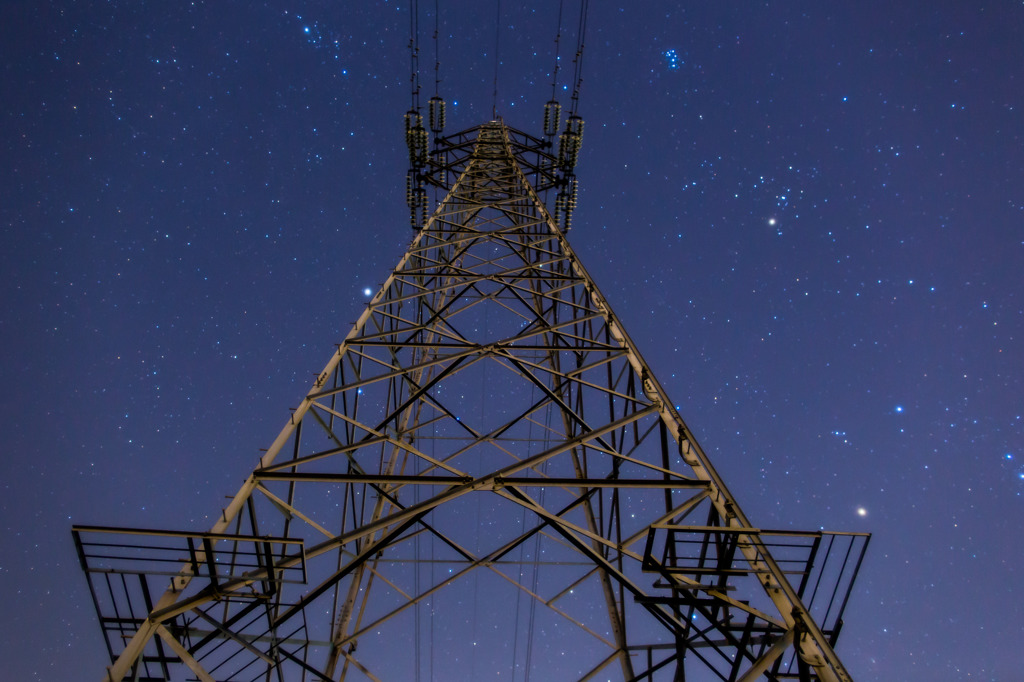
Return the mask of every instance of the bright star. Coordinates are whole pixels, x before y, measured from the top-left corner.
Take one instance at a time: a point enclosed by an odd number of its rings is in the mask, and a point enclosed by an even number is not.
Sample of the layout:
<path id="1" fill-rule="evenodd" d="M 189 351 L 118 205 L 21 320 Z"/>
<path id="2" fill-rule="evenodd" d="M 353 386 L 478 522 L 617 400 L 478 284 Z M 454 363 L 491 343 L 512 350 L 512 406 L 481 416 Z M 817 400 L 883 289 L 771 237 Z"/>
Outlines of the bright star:
<path id="1" fill-rule="evenodd" d="M 363 292 L 364 296 L 368 297 L 372 295 L 373 291 L 370 287 L 364 287 Z"/>
<path id="2" fill-rule="evenodd" d="M 858 506 L 857 511 L 858 516 L 865 517 L 866 517 L 868 513 L 865 507 L 859 507 Z"/>

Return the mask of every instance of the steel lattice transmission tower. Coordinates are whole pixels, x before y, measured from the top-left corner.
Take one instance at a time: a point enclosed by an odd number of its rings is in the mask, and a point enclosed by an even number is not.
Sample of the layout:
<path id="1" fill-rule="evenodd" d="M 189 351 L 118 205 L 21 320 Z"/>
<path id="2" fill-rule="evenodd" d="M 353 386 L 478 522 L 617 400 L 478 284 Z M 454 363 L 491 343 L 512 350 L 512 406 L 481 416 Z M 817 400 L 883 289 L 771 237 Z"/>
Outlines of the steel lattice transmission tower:
<path id="1" fill-rule="evenodd" d="M 210 532 L 162 532 L 78 526 L 73 532 L 113 662 L 107 680 L 470 680 L 656 680 L 851 679 L 833 650 L 846 601 L 868 539 L 859 534 L 772 532 L 752 527 L 564 237 L 575 202 L 575 165 L 583 123 L 573 116 L 557 144 L 550 120 L 544 138 L 532 137 L 496 121 L 436 140 L 430 153 L 417 115 L 408 117 L 406 130 L 413 158 L 408 197 L 417 233 L 410 246 Z M 424 213 L 429 185 L 444 195 L 431 216 Z M 541 194 L 554 194 L 554 216 Z"/>

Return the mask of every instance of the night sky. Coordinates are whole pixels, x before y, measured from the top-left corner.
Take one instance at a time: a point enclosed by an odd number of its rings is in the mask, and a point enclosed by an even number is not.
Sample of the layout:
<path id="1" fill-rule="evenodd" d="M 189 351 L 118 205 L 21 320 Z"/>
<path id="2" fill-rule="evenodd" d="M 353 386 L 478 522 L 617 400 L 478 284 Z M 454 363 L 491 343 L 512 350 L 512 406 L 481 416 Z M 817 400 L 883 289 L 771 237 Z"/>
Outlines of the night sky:
<path id="1" fill-rule="evenodd" d="M 579 109 L 587 124 L 578 174 L 582 191 L 569 239 L 753 523 L 763 528 L 871 531 L 873 536 L 837 650 L 855 678 L 867 680 L 1019 680 L 1024 605 L 1024 347 L 1024 4 L 1017 2 L 708 2 L 591 2 Z M 0 643 L 6 680 L 98 679 L 108 660 L 70 534 L 72 523 L 206 530 L 271 440 L 409 242 L 402 115 L 410 106 L 408 2 L 13 2 L 0 5 L 3 143 L 0 183 L 0 329 L 4 445 L 0 533 Z M 543 103 L 550 98 L 557 2 L 503 3 L 498 35 L 498 113 L 509 125 L 539 134 Z M 492 118 L 497 2 L 441 1 L 440 62 L 451 132 Z M 567 105 L 578 3 L 567 2 L 558 98 Z M 433 93 L 433 2 L 423 0 L 421 34 L 424 99 Z"/>

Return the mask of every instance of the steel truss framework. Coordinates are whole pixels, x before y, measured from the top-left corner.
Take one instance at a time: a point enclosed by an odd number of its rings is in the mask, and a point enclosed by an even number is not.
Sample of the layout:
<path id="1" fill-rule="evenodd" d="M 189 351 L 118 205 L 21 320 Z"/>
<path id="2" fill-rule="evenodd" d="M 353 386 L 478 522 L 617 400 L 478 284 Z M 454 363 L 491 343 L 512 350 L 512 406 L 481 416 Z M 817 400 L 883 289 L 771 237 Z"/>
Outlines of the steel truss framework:
<path id="1" fill-rule="evenodd" d="M 72 530 L 113 662 L 104 680 L 387 680 L 492 678 L 657 680 L 850 679 L 833 648 L 851 586 L 867 544 L 865 534 L 765 532 L 750 525 L 571 248 L 534 187 L 558 185 L 539 142 L 496 121 L 446 138 L 432 158 L 429 181 L 448 192 L 209 533 L 164 532 L 78 526 Z"/>

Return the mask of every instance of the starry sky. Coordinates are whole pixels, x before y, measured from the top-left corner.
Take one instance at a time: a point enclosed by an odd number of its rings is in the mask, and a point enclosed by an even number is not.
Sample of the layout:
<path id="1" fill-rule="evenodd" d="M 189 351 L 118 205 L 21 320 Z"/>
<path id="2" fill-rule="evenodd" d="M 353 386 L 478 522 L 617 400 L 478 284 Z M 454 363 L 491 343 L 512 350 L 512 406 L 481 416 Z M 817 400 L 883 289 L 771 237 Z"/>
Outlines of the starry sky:
<path id="1" fill-rule="evenodd" d="M 752 521 L 763 528 L 872 531 L 873 536 L 837 651 L 857 680 L 1005 680 L 1017 677 L 1024 619 L 1024 495 L 1024 6 L 1021 2 L 676 2 L 590 3 L 579 110 L 587 122 L 578 174 L 582 190 L 570 241 Z M 4 455 L 0 463 L 0 594 L 8 613 L 0 623 L 0 651 L 11 680 L 97 678 L 108 661 L 69 531 L 72 523 L 206 530 L 304 392 L 412 238 L 404 198 L 405 150 L 401 118 L 410 101 L 408 2 L 13 2 L 0 5 L 2 145 L 0 328 Z M 543 103 L 551 97 L 558 3 L 440 2 L 440 92 L 448 101 L 450 131 L 489 121 L 494 108 L 513 127 L 539 133 Z M 433 2 L 422 3 L 423 97 L 434 93 Z M 567 105 L 577 3 L 568 1 L 558 98 Z"/>

